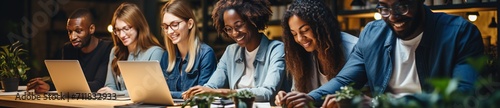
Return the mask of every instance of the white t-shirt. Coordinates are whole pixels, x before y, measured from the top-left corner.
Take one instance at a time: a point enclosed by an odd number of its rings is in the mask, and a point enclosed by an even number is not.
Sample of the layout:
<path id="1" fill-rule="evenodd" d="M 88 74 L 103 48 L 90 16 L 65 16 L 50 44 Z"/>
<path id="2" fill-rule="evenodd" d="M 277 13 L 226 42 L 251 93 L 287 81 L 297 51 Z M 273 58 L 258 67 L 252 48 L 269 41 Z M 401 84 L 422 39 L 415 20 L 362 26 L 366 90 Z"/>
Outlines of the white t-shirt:
<path id="1" fill-rule="evenodd" d="M 323 74 L 319 66 L 319 59 L 318 61 L 314 55 L 313 57 L 313 66 L 315 67 L 311 73 L 313 74 L 313 79 L 312 79 L 313 81 L 317 79 L 319 83 L 319 86 L 318 84 L 317 86 L 318 83 L 313 83 L 313 88 L 318 88 L 324 84 L 326 84 L 329 80 L 326 75 Z"/>
<path id="2" fill-rule="evenodd" d="M 255 60 L 256 55 L 260 46 L 257 47 L 257 48 L 250 52 L 247 50 L 245 50 L 245 58 L 246 66 L 244 75 L 241 78 L 238 84 L 237 83 L 237 88 L 253 88 L 255 86 L 254 82 L 255 82 L 254 78 L 255 68 L 253 64 Z"/>
<path id="3" fill-rule="evenodd" d="M 396 43 L 395 51 L 394 70 L 392 74 L 392 76 L 390 80 L 389 86 L 395 98 L 399 98 L 408 95 L 416 93 L 421 93 L 421 87 L 416 66 L 415 59 L 415 51 L 419 44 L 421 40 L 423 32 L 416 37 L 410 40 L 404 40 L 397 38 Z"/>

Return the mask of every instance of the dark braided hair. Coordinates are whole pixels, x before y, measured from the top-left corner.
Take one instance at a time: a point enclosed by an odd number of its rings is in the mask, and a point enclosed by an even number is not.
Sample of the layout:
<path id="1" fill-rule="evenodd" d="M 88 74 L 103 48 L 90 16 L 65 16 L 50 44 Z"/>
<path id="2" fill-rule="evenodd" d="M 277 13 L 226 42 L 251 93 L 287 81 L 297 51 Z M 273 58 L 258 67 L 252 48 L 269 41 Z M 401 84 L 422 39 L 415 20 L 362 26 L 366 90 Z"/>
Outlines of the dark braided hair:
<path id="1" fill-rule="evenodd" d="M 322 0 L 296 0 L 291 5 L 286 12 L 282 21 L 282 25 L 284 32 L 283 40 L 285 44 L 285 49 L 286 53 L 285 58 L 288 73 L 293 75 L 293 78 L 295 82 L 295 90 L 302 92 L 309 92 L 314 89 L 316 89 L 306 85 L 310 83 L 312 77 L 310 73 L 314 67 L 309 63 L 304 63 L 304 61 L 311 61 L 310 54 L 302 46 L 295 42 L 288 23 L 290 18 L 295 15 L 299 17 L 302 20 L 309 24 L 317 42 L 317 49 L 313 53 L 319 62 L 318 64 L 320 68 L 319 70 L 330 79 L 336 76 L 337 74 L 342 68 L 346 62 L 341 44 L 341 33 L 339 28 L 337 19 L 333 15 L 332 11 L 328 8 Z"/>
<path id="2" fill-rule="evenodd" d="M 259 30 L 264 30 L 267 26 L 267 22 L 268 22 L 271 15 L 272 15 L 272 11 L 270 9 L 270 2 L 267 0 L 220 0 L 216 3 L 215 7 L 212 12 L 212 17 L 214 26 L 219 34 L 224 34 L 224 36 L 227 36 L 224 31 L 225 24 L 224 23 L 223 15 L 225 11 L 232 9 L 234 9 L 240 17 L 244 20 L 249 22 L 255 27 Z"/>

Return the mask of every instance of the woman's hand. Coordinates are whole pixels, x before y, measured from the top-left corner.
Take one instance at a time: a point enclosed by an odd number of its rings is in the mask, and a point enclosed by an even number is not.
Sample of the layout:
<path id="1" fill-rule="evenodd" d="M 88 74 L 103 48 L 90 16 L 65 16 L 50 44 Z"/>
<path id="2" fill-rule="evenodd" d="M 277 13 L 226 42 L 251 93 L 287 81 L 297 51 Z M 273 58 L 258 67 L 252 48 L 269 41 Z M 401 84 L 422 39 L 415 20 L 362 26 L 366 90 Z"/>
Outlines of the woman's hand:
<path id="1" fill-rule="evenodd" d="M 281 104 L 285 103 L 287 107 L 290 108 L 296 108 L 301 107 L 299 108 L 308 107 L 308 102 L 313 102 L 313 101 L 312 97 L 311 97 L 305 93 L 295 92 L 291 92 L 286 95 L 286 96 L 281 99 Z"/>
<path id="2" fill-rule="evenodd" d="M 286 97 L 286 92 L 284 91 L 279 91 L 275 97 L 275 103 L 277 106 L 281 106 L 281 100 L 282 100 L 285 95 Z"/>
<path id="3" fill-rule="evenodd" d="M 192 97 L 198 94 L 209 93 L 215 93 L 215 90 L 207 87 L 201 86 L 197 85 L 199 86 L 195 86 L 182 93 L 182 96 L 184 100 L 190 99 Z"/>

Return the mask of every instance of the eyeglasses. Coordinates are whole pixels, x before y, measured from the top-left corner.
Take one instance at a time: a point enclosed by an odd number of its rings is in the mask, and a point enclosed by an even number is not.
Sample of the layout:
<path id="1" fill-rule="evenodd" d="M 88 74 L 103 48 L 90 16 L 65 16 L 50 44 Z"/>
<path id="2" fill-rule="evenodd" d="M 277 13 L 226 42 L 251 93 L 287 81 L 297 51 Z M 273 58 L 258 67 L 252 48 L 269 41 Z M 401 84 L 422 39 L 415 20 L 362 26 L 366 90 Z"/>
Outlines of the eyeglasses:
<path id="1" fill-rule="evenodd" d="M 378 12 L 383 16 L 381 17 L 389 17 L 391 14 L 391 9 L 394 13 L 395 14 L 402 15 L 406 15 L 409 11 L 409 6 L 408 4 L 404 4 L 402 5 L 398 4 L 394 6 L 393 6 L 390 8 L 389 8 L 382 6 L 378 6 L 377 8 Z"/>
<path id="2" fill-rule="evenodd" d="M 174 31 L 179 29 L 179 24 L 184 21 L 174 21 L 169 24 L 171 25 L 163 24 L 161 25 L 162 29 L 166 32 L 168 31 L 168 28 L 173 29 L 171 30 L 175 30 Z"/>
<path id="3" fill-rule="evenodd" d="M 236 21 L 234 28 L 233 27 L 227 26 L 224 28 L 224 32 L 225 32 L 229 35 L 231 35 L 233 32 L 233 30 L 237 30 L 235 31 L 240 32 L 242 27 L 247 23 L 241 22 L 243 21 L 238 21 L 237 23 Z"/>
<path id="4" fill-rule="evenodd" d="M 127 26 L 123 26 L 125 27 L 120 28 L 122 29 L 114 28 L 113 33 L 115 35 L 120 35 L 122 31 L 126 33 L 130 32 L 132 28 L 133 27 Z"/>

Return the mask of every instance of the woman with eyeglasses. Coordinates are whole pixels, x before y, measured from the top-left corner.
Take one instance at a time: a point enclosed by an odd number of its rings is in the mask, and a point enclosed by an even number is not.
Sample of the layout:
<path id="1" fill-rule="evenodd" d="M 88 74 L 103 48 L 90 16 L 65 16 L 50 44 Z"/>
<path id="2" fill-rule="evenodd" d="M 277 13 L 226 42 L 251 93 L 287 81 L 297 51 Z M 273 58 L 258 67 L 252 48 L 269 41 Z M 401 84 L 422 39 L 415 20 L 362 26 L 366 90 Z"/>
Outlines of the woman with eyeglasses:
<path id="1" fill-rule="evenodd" d="M 291 89 L 292 93 L 287 93 L 284 91 L 280 91 L 276 96 L 275 104 L 280 105 L 282 104 L 282 99 L 286 101 L 288 97 L 301 96 L 296 94 L 297 92 L 307 93 L 317 88 L 326 83 L 331 79 L 334 78 L 343 67 L 354 46 L 357 42 L 358 38 L 346 33 L 341 32 L 337 21 L 328 7 L 320 0 L 295 0 L 284 14 L 284 18 L 282 21 L 282 25 L 284 32 L 283 40 L 285 44 L 285 49 L 287 53 L 285 57 L 287 67 L 287 71 L 293 78 L 293 84 Z M 286 105 L 292 107 L 304 107 L 299 105 Z"/>
<path id="2" fill-rule="evenodd" d="M 161 62 L 161 66 L 173 98 L 182 98 L 181 93 L 196 85 L 202 85 L 206 83 L 212 75 L 216 66 L 216 57 L 212 48 L 206 44 L 200 41 L 197 27 L 197 23 L 190 4 L 183 0 L 171 0 L 165 4 L 161 10 L 162 20 L 161 24 L 165 41 L 165 45 L 167 50 L 163 55 Z"/>
<path id="3" fill-rule="evenodd" d="M 124 82 L 119 69 L 118 70 L 117 62 L 122 60 L 133 61 L 146 61 L 155 60 L 160 61 L 164 51 L 161 45 L 156 38 L 150 31 L 147 23 L 144 16 L 139 8 L 135 4 L 129 3 L 122 3 L 115 11 L 112 18 L 111 25 L 113 25 L 114 29 L 112 36 L 114 46 L 110 54 L 110 59 L 107 76 L 106 80 L 105 87 L 98 90 L 98 93 L 115 93 L 118 95 L 128 95 Z"/>
<path id="4" fill-rule="evenodd" d="M 256 95 L 256 101 L 269 101 L 280 88 L 283 81 L 281 80 L 284 76 L 285 65 L 284 56 L 284 46 L 282 42 L 278 41 L 269 40 L 263 33 L 259 33 L 259 30 L 264 30 L 271 14 L 272 14 L 267 0 L 220 0 L 216 4 L 212 14 L 214 25 L 218 32 L 233 39 L 236 43 L 228 46 L 221 58 L 214 73 L 208 82 L 204 85 L 191 88 L 182 94 L 184 99 L 187 99 L 197 94 L 208 93 L 225 95 L 237 92 L 243 90 L 248 90 Z"/>

